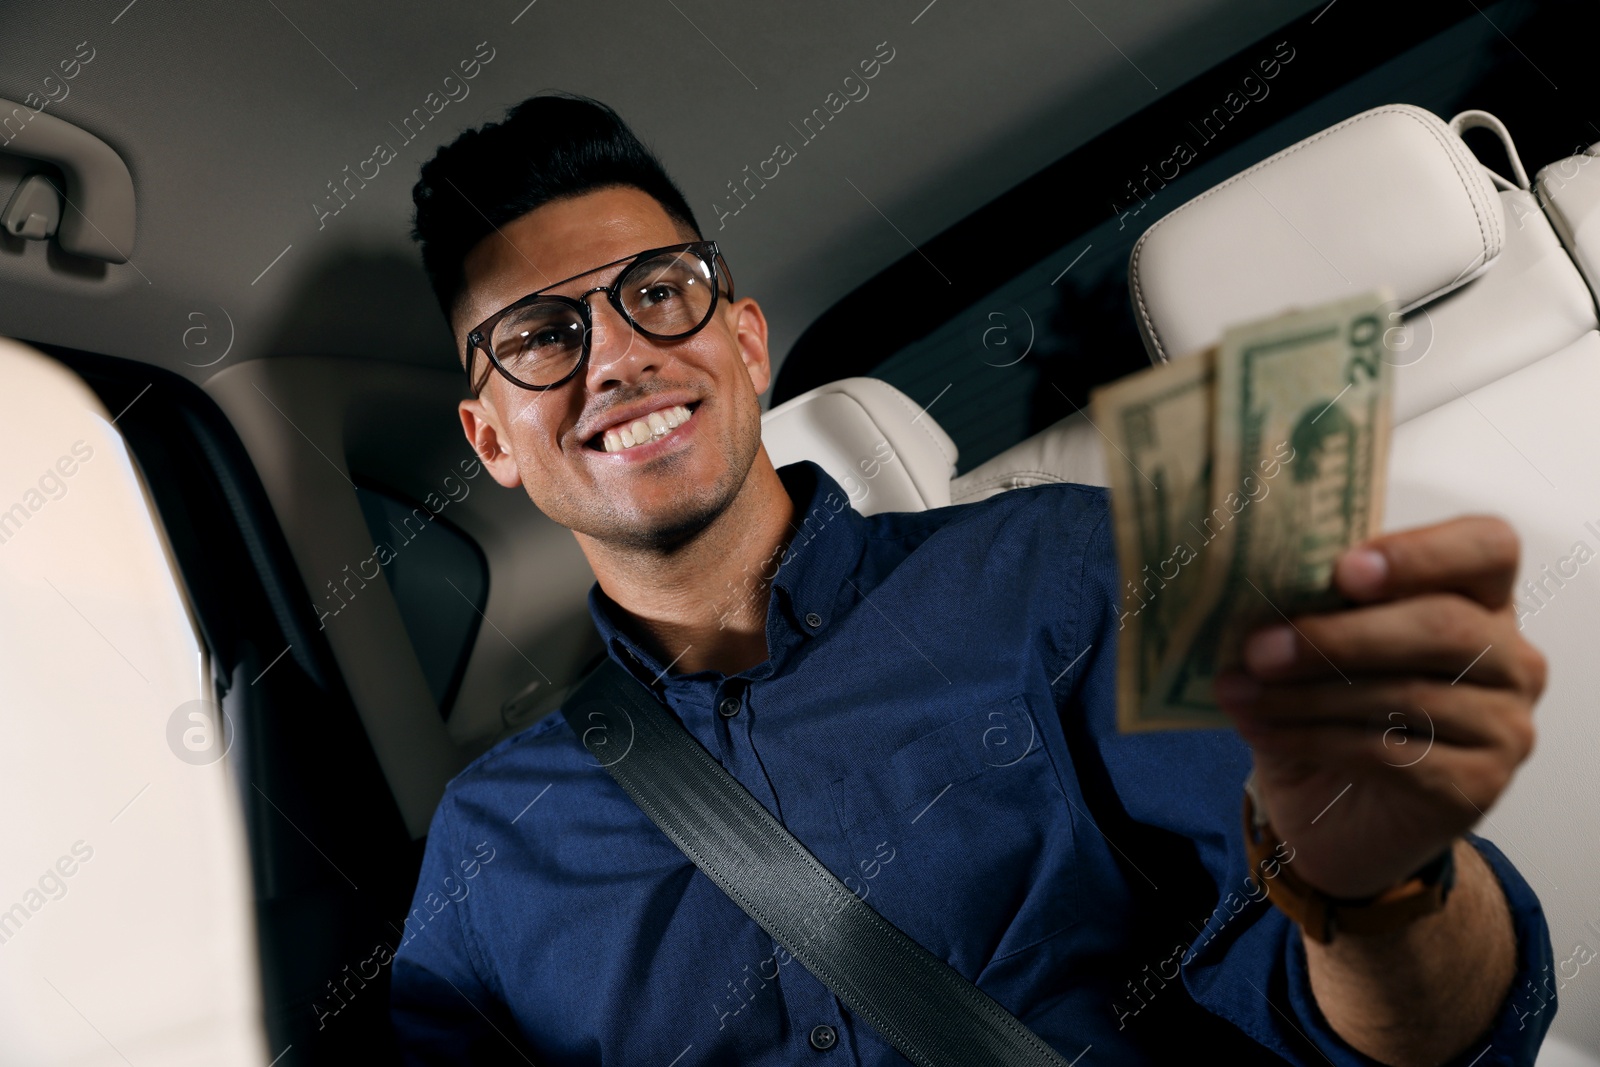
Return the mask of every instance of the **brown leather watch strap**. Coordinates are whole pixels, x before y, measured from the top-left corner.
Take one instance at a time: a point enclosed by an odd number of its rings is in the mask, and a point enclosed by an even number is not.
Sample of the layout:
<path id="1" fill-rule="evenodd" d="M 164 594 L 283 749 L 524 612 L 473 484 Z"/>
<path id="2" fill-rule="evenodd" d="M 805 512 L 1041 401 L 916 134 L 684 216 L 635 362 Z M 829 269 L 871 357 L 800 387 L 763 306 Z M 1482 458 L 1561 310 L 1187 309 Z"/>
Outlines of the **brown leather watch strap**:
<path id="1" fill-rule="evenodd" d="M 1338 931 L 1362 934 L 1377 934 L 1399 929 L 1423 916 L 1443 909 L 1454 879 L 1453 853 L 1451 849 L 1407 880 L 1374 897 L 1358 900 L 1332 898 L 1302 880 L 1276 853 L 1281 843 L 1265 818 L 1258 818 L 1248 782 L 1242 806 L 1246 849 L 1250 862 L 1250 874 L 1275 906 L 1291 917 L 1308 937 L 1326 945 Z M 1261 872 L 1276 866 L 1277 874 L 1263 878 Z"/>

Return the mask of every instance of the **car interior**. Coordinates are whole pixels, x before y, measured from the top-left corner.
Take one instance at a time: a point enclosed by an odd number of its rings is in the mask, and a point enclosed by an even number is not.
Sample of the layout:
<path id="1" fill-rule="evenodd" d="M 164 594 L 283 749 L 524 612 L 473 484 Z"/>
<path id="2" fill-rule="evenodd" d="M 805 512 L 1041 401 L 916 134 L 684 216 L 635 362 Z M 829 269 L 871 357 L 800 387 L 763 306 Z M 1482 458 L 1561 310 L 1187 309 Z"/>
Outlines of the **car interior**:
<path id="1" fill-rule="evenodd" d="M 525 1 L 467 9 L 275 2 L 205 10 L 144 0 L 64 6 L 17 0 L 0 41 L 0 628 L 8 735 L 0 770 L 0 1062 L 299 1065 L 397 1062 L 379 953 L 401 935 L 433 810 L 452 775 L 498 742 L 552 714 L 604 654 L 584 600 L 595 578 L 569 532 L 484 475 L 453 410 L 469 390 L 410 238 L 412 182 L 434 149 L 535 92 L 566 89 L 607 101 L 659 152 L 740 283 L 767 310 L 776 380 L 764 399 L 763 442 L 775 465 L 815 460 L 864 512 L 932 510 L 1057 481 L 1107 486 L 1105 439 L 1087 414 L 1089 389 L 1153 364 L 1191 357 L 1234 323 L 1387 285 L 1404 307 L 1384 529 L 1482 511 L 1509 518 L 1521 538 L 1517 615 L 1551 663 L 1535 752 L 1477 831 L 1507 852 L 1544 903 L 1561 972 L 1525 996 L 1532 1011 L 1560 996 L 1540 1065 L 1600 1065 L 1600 981 L 1579 947 L 1600 943 L 1599 579 L 1583 566 L 1600 548 L 1600 104 L 1588 58 L 1600 17 L 1584 0 L 1070 3 L 816 5 L 775 13 L 709 0 L 659 6 L 633 0 L 606 11 Z M 845 107 L 838 83 L 869 59 L 878 72 Z M 776 178 L 762 168 L 776 139 L 792 147 Z"/>

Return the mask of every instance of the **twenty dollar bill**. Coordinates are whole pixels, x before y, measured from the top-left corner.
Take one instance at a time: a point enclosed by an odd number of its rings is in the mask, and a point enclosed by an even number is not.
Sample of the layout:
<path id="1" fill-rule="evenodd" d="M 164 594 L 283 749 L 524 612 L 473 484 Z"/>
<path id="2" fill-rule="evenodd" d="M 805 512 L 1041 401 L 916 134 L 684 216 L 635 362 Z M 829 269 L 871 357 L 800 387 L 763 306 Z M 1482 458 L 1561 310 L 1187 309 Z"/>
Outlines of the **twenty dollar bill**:
<path id="1" fill-rule="evenodd" d="M 1118 686 L 1118 724 L 1123 731 L 1231 726 L 1211 694 L 1218 673 L 1240 664 L 1242 640 L 1254 628 L 1341 603 L 1332 589 L 1333 562 L 1341 551 L 1379 533 L 1390 437 L 1393 366 L 1385 357 L 1384 331 L 1394 319 L 1387 293 L 1375 293 L 1231 329 L 1215 349 L 1127 377 L 1093 394 L 1093 416 L 1117 453 L 1108 457 L 1119 563 L 1123 577 Z"/>

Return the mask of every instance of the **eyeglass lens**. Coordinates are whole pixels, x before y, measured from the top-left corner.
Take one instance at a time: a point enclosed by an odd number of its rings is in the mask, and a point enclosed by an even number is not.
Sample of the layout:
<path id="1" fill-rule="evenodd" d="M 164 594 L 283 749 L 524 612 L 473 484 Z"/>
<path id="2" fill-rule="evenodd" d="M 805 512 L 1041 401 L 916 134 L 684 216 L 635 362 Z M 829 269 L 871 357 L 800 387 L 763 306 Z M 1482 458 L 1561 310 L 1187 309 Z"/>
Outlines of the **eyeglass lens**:
<path id="1" fill-rule="evenodd" d="M 714 299 L 714 279 L 710 264 L 692 249 L 662 253 L 631 266 L 612 286 L 625 318 L 640 332 L 661 339 L 674 339 L 697 332 L 709 317 Z M 490 342 L 497 361 L 505 371 L 526 384 L 538 386 L 556 383 L 573 370 L 589 341 L 583 315 L 574 305 L 553 299 L 539 299 L 509 311 L 494 327 Z"/>

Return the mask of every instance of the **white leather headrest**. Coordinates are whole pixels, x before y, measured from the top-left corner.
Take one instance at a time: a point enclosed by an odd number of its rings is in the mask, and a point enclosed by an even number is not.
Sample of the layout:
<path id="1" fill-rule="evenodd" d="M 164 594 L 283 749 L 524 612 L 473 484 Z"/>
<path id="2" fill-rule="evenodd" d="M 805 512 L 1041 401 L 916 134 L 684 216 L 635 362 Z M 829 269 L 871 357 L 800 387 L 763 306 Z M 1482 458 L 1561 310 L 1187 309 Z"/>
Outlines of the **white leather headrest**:
<path id="1" fill-rule="evenodd" d="M 1147 230 L 1131 252 L 1130 278 L 1135 314 L 1153 361 L 1185 356 L 1214 343 L 1226 327 L 1294 306 L 1308 306 L 1388 285 L 1406 311 L 1452 290 L 1487 270 L 1502 250 L 1505 228 L 1502 208 L 1488 175 L 1459 136 L 1434 114 L 1409 105 L 1390 105 L 1364 112 L 1282 151 L 1174 210 Z"/>
<path id="2" fill-rule="evenodd" d="M 879 379 L 855 377 L 827 383 L 774 407 L 762 416 L 762 438 L 774 468 L 809 459 L 820 465 L 848 494 L 851 505 L 863 514 L 893 511 L 918 511 L 950 505 L 950 486 L 958 454 L 957 446 L 933 418 L 897 388 Z"/>

